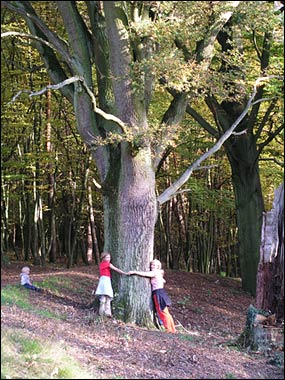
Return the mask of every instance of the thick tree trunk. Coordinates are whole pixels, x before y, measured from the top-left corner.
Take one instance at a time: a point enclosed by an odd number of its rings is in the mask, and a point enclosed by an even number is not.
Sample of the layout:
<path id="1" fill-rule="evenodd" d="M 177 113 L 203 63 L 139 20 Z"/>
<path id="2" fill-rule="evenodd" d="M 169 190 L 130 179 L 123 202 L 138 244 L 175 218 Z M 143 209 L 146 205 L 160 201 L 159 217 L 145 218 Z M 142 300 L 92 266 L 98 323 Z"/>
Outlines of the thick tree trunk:
<path id="1" fill-rule="evenodd" d="M 259 257 L 260 238 L 262 221 L 262 213 L 264 209 L 263 199 L 260 181 L 256 146 L 252 135 L 249 132 L 247 135 L 243 134 L 237 137 L 230 138 L 230 143 L 226 143 L 226 150 L 230 161 L 232 172 L 232 179 L 235 195 L 237 217 L 239 252 L 240 265 L 243 289 L 254 295 L 256 294 L 256 276 Z"/>
<path id="2" fill-rule="evenodd" d="M 127 150 L 122 154 L 121 165 L 121 170 L 117 171 L 118 177 L 113 184 L 118 184 L 117 190 L 105 198 L 104 214 L 105 218 L 105 244 L 104 248 L 110 251 L 114 264 L 124 271 L 135 270 L 149 270 L 150 261 L 153 257 L 153 248 L 154 230 L 157 214 L 157 204 L 155 192 L 155 178 L 151 163 L 149 148 L 144 148 L 134 157 L 130 156 Z M 124 310 L 124 314 L 121 316 L 124 320 L 146 326 L 151 324 L 152 316 L 150 305 L 151 297 L 150 280 L 138 277 L 119 275 L 113 272 L 113 284 L 115 292 L 114 306 L 117 311 Z"/>
<path id="3" fill-rule="evenodd" d="M 260 251 L 260 260 L 258 268 L 257 281 L 256 306 L 261 309 L 274 313 L 278 319 L 284 316 L 284 183 L 276 191 L 272 209 L 263 215 L 263 220 L 261 240 Z"/>

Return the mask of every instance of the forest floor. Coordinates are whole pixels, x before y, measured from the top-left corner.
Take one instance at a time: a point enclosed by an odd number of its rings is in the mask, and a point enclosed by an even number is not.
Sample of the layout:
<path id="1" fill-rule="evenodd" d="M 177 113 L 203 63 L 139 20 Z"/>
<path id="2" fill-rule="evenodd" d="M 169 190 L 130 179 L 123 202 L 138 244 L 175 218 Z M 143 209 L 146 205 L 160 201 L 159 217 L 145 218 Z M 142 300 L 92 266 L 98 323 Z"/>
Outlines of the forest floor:
<path id="1" fill-rule="evenodd" d="M 80 266 L 70 269 L 57 265 L 49 265 L 45 268 L 30 265 L 32 281 L 40 286 L 50 277 L 56 277 L 62 280 L 61 292 L 53 292 L 52 288 L 42 293 L 24 290 L 29 293 L 29 299 L 34 307 L 66 315 L 65 320 L 57 320 L 41 316 L 15 306 L 1 305 L 1 329 L 8 328 L 25 330 L 31 337 L 55 340 L 72 349 L 77 360 L 95 374 L 94 378 L 149 379 L 284 379 L 284 369 L 277 357 L 284 363 L 284 353 L 282 349 L 274 348 L 264 352 L 241 350 L 236 343 L 238 338 L 245 328 L 246 315 L 249 305 L 254 303 L 254 299 L 241 289 L 241 280 L 221 277 L 217 275 L 205 275 L 169 270 L 165 271 L 166 282 L 165 287 L 172 301 L 171 311 L 177 328 L 177 333 L 173 334 L 155 329 L 146 329 L 111 318 L 102 319 L 89 307 L 92 300 L 91 293 L 98 283 L 98 267 L 94 265 L 88 266 Z M 1 289 L 7 285 L 19 284 L 19 275 L 23 262 L 12 262 L 1 268 Z"/>

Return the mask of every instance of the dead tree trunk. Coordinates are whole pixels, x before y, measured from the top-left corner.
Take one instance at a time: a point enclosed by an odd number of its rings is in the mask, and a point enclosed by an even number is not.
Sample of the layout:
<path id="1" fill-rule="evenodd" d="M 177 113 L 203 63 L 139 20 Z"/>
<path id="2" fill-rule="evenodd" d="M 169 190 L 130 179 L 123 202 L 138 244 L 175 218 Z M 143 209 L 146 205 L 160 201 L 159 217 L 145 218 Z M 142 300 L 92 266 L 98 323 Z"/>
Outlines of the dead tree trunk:
<path id="1" fill-rule="evenodd" d="M 272 209 L 263 215 L 263 220 L 260 251 L 260 261 L 258 266 L 256 300 L 256 308 L 268 311 L 276 315 L 276 320 L 284 318 L 284 183 L 275 191 L 275 195 Z"/>
<path id="2" fill-rule="evenodd" d="M 244 347 L 249 347 L 255 350 L 266 351 L 275 348 L 284 349 L 284 343 L 282 321 L 284 321 L 284 220 L 284 183 L 275 192 L 273 207 L 270 211 L 264 213 L 262 227 L 260 251 L 260 258 L 257 275 L 256 298 L 256 307 L 250 305 L 248 309 L 245 329 L 238 339 L 239 343 Z"/>
<path id="3" fill-rule="evenodd" d="M 270 314 L 254 307 L 253 305 L 250 305 L 247 311 L 246 324 L 245 328 L 243 332 L 238 339 L 238 343 L 244 348 L 249 348 L 252 350 L 263 352 L 269 352 L 273 350 L 283 350 L 284 348 L 283 327 L 278 327 L 276 323 L 276 319 L 275 314 Z"/>

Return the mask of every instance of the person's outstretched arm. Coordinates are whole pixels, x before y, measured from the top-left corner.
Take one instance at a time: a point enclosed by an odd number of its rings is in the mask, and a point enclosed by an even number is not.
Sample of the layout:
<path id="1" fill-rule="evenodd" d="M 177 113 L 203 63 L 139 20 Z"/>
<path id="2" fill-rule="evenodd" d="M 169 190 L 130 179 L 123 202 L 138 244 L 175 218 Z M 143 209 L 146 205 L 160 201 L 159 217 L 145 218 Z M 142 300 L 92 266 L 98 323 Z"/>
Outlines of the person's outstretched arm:
<path id="1" fill-rule="evenodd" d="M 143 277 L 148 277 L 150 278 L 155 277 L 155 272 L 153 271 L 130 271 L 126 274 L 131 275 L 137 275 Z"/>
<path id="2" fill-rule="evenodd" d="M 126 276 L 127 273 L 116 267 L 112 264 L 110 262 L 110 267 L 111 269 L 116 271 L 117 272 L 121 274 L 125 274 Z"/>

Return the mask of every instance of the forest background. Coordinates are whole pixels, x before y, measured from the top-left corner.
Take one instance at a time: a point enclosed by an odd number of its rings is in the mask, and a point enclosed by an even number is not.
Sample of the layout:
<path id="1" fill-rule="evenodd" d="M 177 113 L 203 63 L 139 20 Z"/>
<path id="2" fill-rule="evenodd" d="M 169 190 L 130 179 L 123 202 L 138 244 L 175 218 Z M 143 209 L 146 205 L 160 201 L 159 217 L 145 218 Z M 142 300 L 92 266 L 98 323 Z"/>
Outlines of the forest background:
<path id="1" fill-rule="evenodd" d="M 275 190 L 283 181 L 283 56 L 283 11 L 279 2 L 206 2 L 114 2 L 3 2 L 1 10 L 2 39 L 1 62 L 1 161 L 2 165 L 1 198 L 1 261 L 3 266 L 12 257 L 45 267 L 48 263 L 65 262 L 68 269 L 79 264 L 99 263 L 99 253 L 105 249 L 111 250 L 114 264 L 126 270 L 135 268 L 146 269 L 152 256 L 158 257 L 170 269 L 242 278 L 244 289 L 255 295 L 256 275 L 259 253 L 263 211 L 271 209 Z M 147 284 L 141 280 L 133 284 L 115 277 L 116 289 L 120 289 L 125 309 L 125 318 L 145 324 L 148 307 L 149 292 L 141 292 Z M 212 148 L 229 131 L 228 139 L 213 152 Z M 195 163 L 205 154 L 205 167 Z M 244 119 L 231 130 L 241 114 Z M 261 77 L 263 81 L 253 88 Z M 186 179 L 180 180 L 182 172 Z"/>

